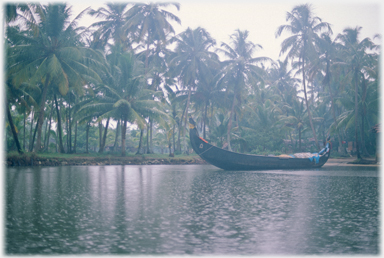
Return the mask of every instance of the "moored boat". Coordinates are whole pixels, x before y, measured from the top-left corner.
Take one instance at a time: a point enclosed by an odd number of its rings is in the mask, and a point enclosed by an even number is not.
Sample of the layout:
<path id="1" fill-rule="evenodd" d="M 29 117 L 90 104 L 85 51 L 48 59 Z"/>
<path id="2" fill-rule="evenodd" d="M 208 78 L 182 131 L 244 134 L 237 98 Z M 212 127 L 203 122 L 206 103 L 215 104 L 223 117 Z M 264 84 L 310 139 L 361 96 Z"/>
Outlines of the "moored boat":
<path id="1" fill-rule="evenodd" d="M 195 127 L 195 123 L 191 117 L 190 119 L 189 130 L 190 136 L 190 140 L 193 150 L 205 161 L 215 166 L 225 170 L 258 170 L 281 169 L 299 169 L 318 168 L 323 166 L 327 161 L 330 155 L 330 142 L 327 141 L 326 145 L 319 153 L 299 153 L 290 155 L 268 156 L 245 154 L 238 153 L 218 148 L 199 136 L 197 129 Z"/>

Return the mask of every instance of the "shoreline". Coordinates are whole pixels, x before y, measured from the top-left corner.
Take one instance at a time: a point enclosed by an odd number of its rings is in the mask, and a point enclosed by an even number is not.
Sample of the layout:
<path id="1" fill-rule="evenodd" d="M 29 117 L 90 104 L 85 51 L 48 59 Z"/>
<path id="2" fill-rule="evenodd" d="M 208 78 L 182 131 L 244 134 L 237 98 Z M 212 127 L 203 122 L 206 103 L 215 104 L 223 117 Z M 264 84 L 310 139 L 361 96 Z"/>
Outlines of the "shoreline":
<path id="1" fill-rule="evenodd" d="M 200 164 L 209 164 L 196 155 L 170 157 L 166 155 L 163 157 L 155 157 L 139 155 L 123 157 L 113 156 L 92 157 L 84 156 L 62 157 L 45 157 L 37 155 L 11 155 L 6 157 L 5 164 L 6 167 L 23 166 L 31 167 L 32 166 L 93 166 L 116 165 L 177 165 Z M 361 164 L 354 164 L 355 158 L 330 158 L 324 166 L 361 166 L 380 167 L 381 163 Z M 371 159 L 370 162 L 374 162 Z"/>
<path id="2" fill-rule="evenodd" d="M 368 167 L 366 166 L 373 167 L 380 167 L 381 165 L 381 163 L 380 162 L 376 163 L 373 163 L 373 162 L 373 160 L 368 159 L 367 161 L 371 162 L 372 163 L 362 164 L 352 163 L 357 160 L 355 159 L 357 158 L 344 158 L 340 159 L 330 158 L 328 160 L 323 166 L 353 166 Z"/>
<path id="3" fill-rule="evenodd" d="M 167 165 L 202 164 L 208 164 L 198 156 L 166 157 L 150 157 L 142 155 L 122 157 L 114 156 L 92 157 L 83 156 L 65 157 L 43 157 L 36 155 L 29 156 L 27 155 L 15 155 L 11 156 L 7 156 L 5 162 L 6 167 L 21 166 L 29 166 L 27 167 L 36 166 L 92 166 L 115 165 L 159 165 L 163 164 Z"/>

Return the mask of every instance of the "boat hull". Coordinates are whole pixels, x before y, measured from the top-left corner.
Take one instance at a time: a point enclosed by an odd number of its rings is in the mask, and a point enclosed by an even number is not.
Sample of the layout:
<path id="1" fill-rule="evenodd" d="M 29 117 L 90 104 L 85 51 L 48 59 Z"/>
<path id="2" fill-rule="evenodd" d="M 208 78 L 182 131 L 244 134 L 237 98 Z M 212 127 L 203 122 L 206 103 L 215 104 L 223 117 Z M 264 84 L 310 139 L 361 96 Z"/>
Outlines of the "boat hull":
<path id="1" fill-rule="evenodd" d="M 273 156 L 266 156 L 242 154 L 225 150 L 217 147 L 206 142 L 206 141 L 199 137 L 197 130 L 194 128 L 190 128 L 190 140 L 193 150 L 205 161 L 219 168 L 226 170 L 254 170 L 299 169 L 318 168 L 324 165 L 328 160 L 330 153 L 329 148 L 323 155 L 319 156 L 318 160 L 306 158 L 292 158 Z"/>

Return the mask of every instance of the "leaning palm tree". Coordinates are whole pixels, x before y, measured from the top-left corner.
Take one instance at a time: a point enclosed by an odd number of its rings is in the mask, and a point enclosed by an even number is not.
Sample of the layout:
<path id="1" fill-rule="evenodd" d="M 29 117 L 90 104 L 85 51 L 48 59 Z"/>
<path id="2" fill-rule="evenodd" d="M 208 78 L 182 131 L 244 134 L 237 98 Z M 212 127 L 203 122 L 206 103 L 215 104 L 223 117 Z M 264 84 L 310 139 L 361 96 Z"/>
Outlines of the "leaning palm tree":
<path id="1" fill-rule="evenodd" d="M 218 82 L 226 87 L 228 91 L 232 90 L 233 96 L 227 132 L 227 138 L 228 150 L 231 150 L 231 146 L 230 142 L 231 138 L 231 132 L 233 119 L 236 103 L 239 104 L 241 100 L 241 93 L 246 91 L 246 89 L 252 85 L 256 85 L 262 81 L 262 74 L 264 73 L 263 69 L 256 65 L 263 62 L 271 61 L 271 59 L 266 57 L 258 57 L 254 58 L 253 55 L 255 51 L 262 48 L 260 45 L 257 45 L 248 40 L 249 33 L 247 30 L 243 31 L 238 29 L 231 35 L 232 47 L 225 43 L 221 44 L 222 49 L 217 50 L 223 54 L 229 59 L 223 62 L 223 68 L 221 72 L 221 77 Z"/>
<path id="2" fill-rule="evenodd" d="M 282 46 L 281 55 L 288 51 L 287 58 L 291 59 L 298 58 L 301 65 L 302 79 L 305 100 L 309 121 L 316 143 L 318 149 L 320 149 L 315 130 L 313 124 L 307 96 L 306 81 L 306 65 L 310 60 L 310 56 L 316 56 L 316 45 L 319 38 L 318 33 L 325 31 L 329 31 L 331 34 L 331 29 L 329 24 L 324 22 L 318 17 L 314 17 L 309 4 L 303 4 L 305 5 L 300 5 L 293 8 L 292 12 L 287 12 L 286 20 L 291 23 L 287 25 L 281 25 L 276 32 L 276 37 L 280 36 L 285 30 L 293 34 L 282 42 Z"/>
<path id="3" fill-rule="evenodd" d="M 14 141 L 16 145 L 17 151 L 20 153 L 18 154 L 23 154 L 23 151 L 19 141 L 16 127 L 14 124 L 13 119 L 11 114 L 9 100 L 14 98 L 13 90 L 11 85 L 7 85 L 6 90 L 7 94 L 6 103 L 6 107 L 7 117 L 10 127 Z"/>
<path id="4" fill-rule="evenodd" d="M 5 64 L 6 74 L 5 82 L 6 90 L 6 105 L 7 117 L 9 121 L 11 130 L 19 153 L 23 152 L 19 143 L 18 136 L 14 128 L 11 113 L 9 109 L 11 105 L 17 107 L 15 108 L 21 107 L 21 111 L 24 115 L 24 139 L 23 144 L 25 150 L 25 121 L 26 113 L 30 113 L 31 109 L 31 106 L 37 107 L 38 105 L 36 102 L 35 98 L 39 96 L 41 92 L 39 87 L 36 85 L 29 85 L 25 83 L 22 84 L 17 87 L 12 83 L 12 74 L 7 71 L 14 66 L 17 61 L 15 49 L 12 46 L 25 43 L 23 37 L 20 37 L 21 33 L 20 29 L 17 27 L 12 27 L 8 26 L 6 34 L 7 36 L 5 44 L 6 56 L 6 66 Z"/>
<path id="5" fill-rule="evenodd" d="M 85 12 L 85 10 L 78 15 L 72 22 L 69 21 L 71 8 L 64 4 L 49 4 L 43 7 L 40 17 L 39 32 L 37 36 L 23 34 L 24 38 L 25 44 L 12 46 L 15 54 L 15 64 L 7 71 L 12 79 L 13 84 L 18 87 L 24 82 L 42 85 L 42 92 L 39 106 L 37 130 L 36 151 L 42 150 L 41 139 L 42 128 L 44 117 L 44 109 L 48 93 L 50 88 L 55 88 L 59 91 L 61 95 L 65 96 L 69 90 L 70 86 L 78 88 L 85 84 L 84 74 L 97 78 L 99 78 L 98 74 L 83 63 L 83 56 L 85 51 L 91 51 L 79 45 L 81 27 L 77 28 L 77 21 Z"/>

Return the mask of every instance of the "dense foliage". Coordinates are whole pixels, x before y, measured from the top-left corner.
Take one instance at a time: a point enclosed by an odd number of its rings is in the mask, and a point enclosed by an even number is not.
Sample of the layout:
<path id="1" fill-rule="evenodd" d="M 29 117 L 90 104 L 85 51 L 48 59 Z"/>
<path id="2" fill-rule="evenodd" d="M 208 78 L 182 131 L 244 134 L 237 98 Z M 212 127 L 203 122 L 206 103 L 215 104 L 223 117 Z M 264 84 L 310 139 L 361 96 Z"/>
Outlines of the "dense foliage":
<path id="1" fill-rule="evenodd" d="M 5 47 L 6 62 L 5 77 L 7 118 L 5 144 L 7 151 L 76 153 L 85 152 L 108 152 L 123 156 L 127 153 L 182 153 L 191 151 L 188 141 L 188 117 L 194 117 L 202 136 L 217 146 L 244 153 L 273 154 L 319 150 L 330 134 L 334 150 L 345 156 L 349 150 L 358 157 L 374 155 L 376 151 L 376 133 L 372 128 L 379 123 L 379 47 L 369 38 L 359 39 L 361 27 L 347 28 L 334 38 L 329 24 L 314 16 L 311 5 L 299 5 L 287 14 L 287 23 L 277 28 L 276 37 L 288 34 L 281 47 L 282 60 L 274 61 L 267 57 L 257 57 L 256 52 L 263 47 L 248 40 L 249 32 L 237 30 L 232 34 L 230 43 L 217 43 L 204 28 L 188 29 L 175 36 L 172 24 L 182 22 L 171 10 L 179 9 L 178 3 L 109 3 L 97 10 L 87 9 L 71 20 L 71 5 L 56 3 L 44 5 L 32 4 L 6 4 L 6 24 Z M 77 26 L 82 15 L 92 15 L 100 20 L 88 28 Z"/>

